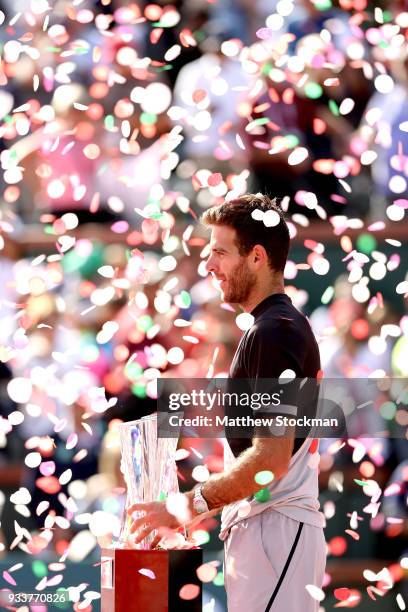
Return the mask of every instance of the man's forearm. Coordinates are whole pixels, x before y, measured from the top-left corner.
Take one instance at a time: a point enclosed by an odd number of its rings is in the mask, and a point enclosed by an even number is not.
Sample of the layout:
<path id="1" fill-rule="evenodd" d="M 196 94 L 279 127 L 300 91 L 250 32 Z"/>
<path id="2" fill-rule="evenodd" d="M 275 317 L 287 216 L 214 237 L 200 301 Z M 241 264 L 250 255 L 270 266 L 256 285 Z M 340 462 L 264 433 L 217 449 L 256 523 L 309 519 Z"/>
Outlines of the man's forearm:
<path id="1" fill-rule="evenodd" d="M 254 478 L 259 471 L 268 470 L 272 472 L 275 480 L 279 479 L 286 473 L 293 445 L 293 439 L 285 439 L 281 441 L 281 452 L 271 456 L 270 449 L 270 439 L 257 439 L 253 446 L 242 453 L 235 462 L 230 470 L 210 477 L 203 486 L 202 493 L 210 509 L 221 507 L 253 495 L 265 486 L 257 483 Z"/>

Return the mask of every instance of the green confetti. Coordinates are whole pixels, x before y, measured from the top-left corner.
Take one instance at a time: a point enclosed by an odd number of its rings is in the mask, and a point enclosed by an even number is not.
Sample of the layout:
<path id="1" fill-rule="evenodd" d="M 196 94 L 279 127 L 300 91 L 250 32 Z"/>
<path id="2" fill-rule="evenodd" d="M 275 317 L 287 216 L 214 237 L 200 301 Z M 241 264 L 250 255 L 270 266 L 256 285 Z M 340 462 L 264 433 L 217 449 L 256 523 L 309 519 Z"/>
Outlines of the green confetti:
<path id="1" fill-rule="evenodd" d="M 380 408 L 380 413 L 383 418 L 387 420 L 393 420 L 395 417 L 397 409 L 395 403 L 391 401 L 387 401 L 382 404 Z"/>
<path id="2" fill-rule="evenodd" d="M 102 510 L 110 513 L 115 514 L 120 511 L 120 503 L 117 497 L 109 497 L 102 501 Z M 69 462 L 69 458 L 68 456 L 68 460 Z"/>
<path id="3" fill-rule="evenodd" d="M 114 127 L 114 119 L 113 115 L 107 115 L 104 120 L 104 124 L 106 129 L 109 131 L 111 131 Z"/>
<path id="4" fill-rule="evenodd" d="M 295 135 L 291 134 L 287 134 L 285 137 L 286 144 L 287 148 L 292 148 L 296 147 L 299 143 L 300 142 L 299 138 Z"/>
<path id="5" fill-rule="evenodd" d="M 370 254 L 377 246 L 377 242 L 375 238 L 371 234 L 363 233 L 356 239 L 356 245 L 359 251 L 366 254 Z"/>
<path id="6" fill-rule="evenodd" d="M 142 112 L 140 116 L 140 120 L 141 124 L 146 125 L 152 125 L 156 123 L 157 121 L 157 115 L 153 113 L 146 112 Z"/>
<path id="7" fill-rule="evenodd" d="M 273 65 L 271 63 L 267 62 L 262 66 L 261 72 L 265 75 L 268 75 L 271 70 L 273 69 Z"/>
<path id="8" fill-rule="evenodd" d="M 339 109 L 337 104 L 334 100 L 330 99 L 328 103 L 329 108 L 333 115 L 335 116 L 339 116 Z"/>
<path id="9" fill-rule="evenodd" d="M 32 571 L 34 575 L 38 578 L 42 578 L 47 575 L 47 567 L 45 563 L 39 560 L 35 560 L 32 564 Z"/>
<path id="10" fill-rule="evenodd" d="M 209 542 L 210 538 L 210 537 L 209 533 L 205 530 L 201 529 L 194 531 L 194 540 L 198 546 L 201 546 Z"/>
<path id="11" fill-rule="evenodd" d="M 151 328 L 153 324 L 153 320 L 150 316 L 146 314 L 147 315 L 143 315 L 138 318 L 137 326 L 140 331 L 146 332 Z"/>
<path id="12" fill-rule="evenodd" d="M 224 586 L 224 575 L 222 571 L 219 571 L 213 581 L 213 584 L 216 586 Z"/>
<path id="13" fill-rule="evenodd" d="M 267 117 L 260 117 L 251 122 L 251 125 L 256 126 L 266 125 L 271 120 Z"/>
<path id="14" fill-rule="evenodd" d="M 125 376 L 130 380 L 135 380 L 142 375 L 143 371 L 143 369 L 140 364 L 136 362 L 133 362 L 125 366 L 124 371 Z"/>
<path id="15" fill-rule="evenodd" d="M 304 89 L 306 96 L 311 99 L 316 99 L 322 96 L 323 92 L 323 90 L 321 86 L 317 83 L 313 82 L 309 82 L 305 85 Z"/>
<path id="16" fill-rule="evenodd" d="M 76 47 L 73 49 L 75 54 L 79 55 L 82 54 L 82 55 L 87 53 L 89 52 L 89 48 L 85 47 Z"/>
<path id="17" fill-rule="evenodd" d="M 332 8 L 332 4 L 331 0 L 313 0 L 313 3 L 316 9 L 320 11 L 324 11 L 328 10 Z"/>
<path id="18" fill-rule="evenodd" d="M 184 290 L 183 289 L 180 293 L 181 300 L 183 304 L 183 308 L 189 308 L 191 304 L 191 298 L 188 292 Z"/>
<path id="19" fill-rule="evenodd" d="M 157 22 L 153 22 L 152 25 L 153 27 L 158 28 L 168 28 L 173 27 L 172 25 L 168 25 L 165 23 L 163 23 L 159 21 Z"/>
<path id="20" fill-rule="evenodd" d="M 367 484 L 367 482 L 356 479 L 354 479 L 354 482 L 360 486 L 366 486 Z"/>
<path id="21" fill-rule="evenodd" d="M 131 387 L 131 391 L 137 398 L 141 399 L 145 399 L 147 396 L 145 385 L 145 384 L 141 382 L 136 382 L 138 383 L 134 383 Z"/>
<path id="22" fill-rule="evenodd" d="M 108 163 L 104 163 L 97 171 L 97 175 L 99 176 L 103 174 L 107 169 L 109 165 Z"/>
<path id="23" fill-rule="evenodd" d="M 207 32 L 206 32 L 202 30 L 196 30 L 193 34 L 194 38 L 196 39 L 197 43 L 203 42 L 207 37 Z"/>
<path id="24" fill-rule="evenodd" d="M 156 202 L 152 202 L 148 204 L 147 204 L 144 209 L 143 211 L 146 217 L 152 219 L 158 220 L 159 219 L 163 216 L 163 212 L 162 212 L 158 203 Z"/>
<path id="25" fill-rule="evenodd" d="M 161 490 L 158 496 L 158 501 L 165 501 L 167 496 L 166 497 L 166 493 L 162 491 Z"/>
<path id="26" fill-rule="evenodd" d="M 403 377 L 408 376 L 408 337 L 402 336 L 397 340 L 392 350 L 391 362 L 392 364 L 392 370 L 396 376 Z M 406 391 L 400 393 L 401 403 L 406 404 L 408 403 L 408 392 Z"/>
<path id="27" fill-rule="evenodd" d="M 270 498 L 270 493 L 269 489 L 265 488 L 264 488 L 255 493 L 254 497 L 258 502 L 263 503 L 267 502 Z"/>
<path id="28" fill-rule="evenodd" d="M 330 287 L 327 287 L 323 294 L 321 298 L 321 303 L 326 305 L 327 304 L 330 302 L 334 294 L 334 289 L 332 286 L 328 286 Z"/>
<path id="29" fill-rule="evenodd" d="M 82 359 L 87 363 L 92 363 L 96 361 L 98 359 L 99 355 L 99 349 L 95 345 L 91 344 L 90 345 L 84 346 L 82 350 Z"/>
<path id="30" fill-rule="evenodd" d="M 173 66 L 172 64 L 165 64 L 167 65 L 156 67 L 154 67 L 154 70 L 157 72 L 161 72 L 170 70 L 174 67 Z"/>
<path id="31" fill-rule="evenodd" d="M 58 592 L 58 601 L 53 601 L 52 605 L 59 609 L 65 610 L 71 607 L 72 602 L 70 600 L 69 596 L 69 592 L 64 588 L 59 587 L 56 591 L 57 594 Z"/>

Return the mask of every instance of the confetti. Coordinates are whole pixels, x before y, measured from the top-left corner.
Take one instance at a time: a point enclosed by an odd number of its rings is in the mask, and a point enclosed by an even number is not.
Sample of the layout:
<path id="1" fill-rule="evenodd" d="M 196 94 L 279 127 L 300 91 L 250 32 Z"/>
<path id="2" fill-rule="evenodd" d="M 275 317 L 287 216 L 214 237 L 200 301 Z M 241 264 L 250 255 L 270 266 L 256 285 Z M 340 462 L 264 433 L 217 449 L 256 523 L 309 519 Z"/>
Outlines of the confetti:
<path id="1" fill-rule="evenodd" d="M 9 499 L 15 511 L 35 524 L 32 533 L 16 524 L 12 548 L 27 556 L 39 590 L 63 583 L 65 561 L 84 561 L 99 541 L 109 541 L 119 533 L 122 487 L 110 484 L 105 489 L 104 472 L 81 480 L 81 466 L 118 449 L 116 405 L 121 407 L 124 397 L 135 398 L 138 415 L 146 398 L 152 398 L 157 377 L 207 377 L 208 382 L 227 375 L 232 348 L 255 323 L 253 316 L 221 301 L 208 277 L 209 240 L 197 221 L 203 210 L 246 193 L 254 185 L 269 183 L 286 216 L 294 252 L 284 271 L 287 295 L 309 318 L 318 339 L 325 376 L 337 359 L 352 377 L 355 372 L 365 380 L 405 374 L 407 320 L 400 306 L 408 294 L 402 236 L 408 202 L 406 134 L 408 126 L 398 65 L 403 58 L 408 15 L 402 8 L 374 7 L 370 14 L 364 1 L 316 2 L 308 31 L 291 27 L 298 16 L 296 3 L 282 0 L 252 28 L 211 37 L 213 15 L 196 30 L 172 4 L 126 5 L 97 12 L 80 0 L 73 1 L 57 24 L 48 0 L 32 0 L 25 8 L 0 17 L 4 32 L 0 78 L 3 203 L 0 221 L 3 282 L 0 354 L 7 376 L 4 385 L 10 407 L 0 421 L 0 443 L 5 454 L 23 437 L 22 470 L 34 480 L 29 489 L 14 482 Z M 348 497 L 350 487 L 367 499 L 361 512 L 349 506 L 345 523 L 327 545 L 331 556 L 348 558 L 348 546 L 357 547 L 362 514 L 367 528 L 393 538 L 401 527 L 399 513 L 384 510 L 401 496 L 403 479 L 376 483 L 377 475 L 394 467 L 381 440 L 370 446 L 358 438 L 309 443 L 307 469 L 320 471 L 328 485 L 323 512 L 334 524 L 340 515 L 335 496 Z M 208 453 L 200 444 L 176 452 L 176 460 L 188 462 L 194 481 L 203 482 L 222 467 L 218 440 Z M 357 415 L 376 409 L 388 428 L 394 418 L 405 428 L 401 403 L 390 397 L 378 404 L 359 397 Z M 91 609 L 100 595 L 85 583 L 70 588 L 75 609 Z M 357 607 L 363 595 L 342 585 L 334 590 L 335 607 Z M 208 562 L 197 573 L 198 580 L 221 586 L 224 578 L 216 563 Z M 385 595 L 391 576 L 376 572 L 366 595 L 375 600 Z M 256 476 L 256 502 L 268 502 L 271 471 L 262 469 Z M 281 222 L 280 213 L 257 209 L 251 217 L 271 230 Z M 199 586 L 191 584 L 180 590 L 180 598 L 197 598 Z M 47 566 L 39 557 L 45 549 L 63 561 Z M 245 500 L 236 505 L 239 518 L 245 519 L 252 506 Z M 209 541 L 209 530 L 194 530 L 194 543 Z M 4 571 L 3 577 L 12 587 L 17 564 Z M 321 602 L 324 592 L 308 584 L 309 595 Z M 296 374 L 288 369 L 279 378 L 282 385 Z M 406 609 L 402 595 L 392 592 L 399 609 Z M 345 334 L 357 353 L 347 353 Z M 360 349 L 370 357 L 356 364 Z M 404 558 L 390 567 L 406 568 Z M 102 414 L 107 433 L 97 425 Z"/>
<path id="2" fill-rule="evenodd" d="M 4 580 L 10 584 L 14 586 L 17 586 L 17 582 L 14 579 L 10 574 L 10 573 L 5 570 L 4 570 L 2 575 Z"/>
<path id="3" fill-rule="evenodd" d="M 260 472 L 259 472 L 255 475 L 254 479 L 257 484 L 263 486 L 270 484 L 274 479 L 274 475 L 271 471 L 265 470 Z"/>
<path id="4" fill-rule="evenodd" d="M 143 575 L 153 580 L 156 579 L 156 575 L 155 574 L 152 570 L 144 568 L 141 568 L 141 569 L 137 571 L 142 575 Z"/>
<path id="5" fill-rule="evenodd" d="M 202 582 L 207 583 L 212 582 L 216 577 L 218 572 L 216 562 L 208 562 L 198 567 L 196 571 L 198 579 Z"/>
<path id="6" fill-rule="evenodd" d="M 19 403 L 24 403 L 28 402 L 31 396 L 32 392 L 32 384 L 30 380 L 26 378 L 20 377 L 16 377 L 9 382 L 7 386 L 7 392 L 9 396 L 14 402 Z"/>
<path id="7" fill-rule="evenodd" d="M 31 496 L 27 488 L 22 487 L 24 488 L 21 488 L 16 492 L 10 496 L 10 502 L 14 504 L 19 504 L 25 505 L 31 502 Z"/>
<path id="8" fill-rule="evenodd" d="M 192 478 L 198 482 L 205 482 L 209 477 L 209 471 L 207 467 L 203 465 L 199 465 L 194 467 L 192 471 Z"/>
<path id="9" fill-rule="evenodd" d="M 305 586 L 305 587 L 311 597 L 315 600 L 320 602 L 324 600 L 325 596 L 325 593 L 318 587 L 314 585 L 310 584 L 306 585 Z"/>
<path id="10" fill-rule="evenodd" d="M 294 166 L 300 164 L 306 160 L 309 155 L 309 153 L 307 149 L 303 147 L 298 147 L 293 150 L 290 154 L 288 158 L 288 163 L 290 166 Z"/>
<path id="11" fill-rule="evenodd" d="M 245 331 L 251 328 L 255 321 L 254 316 L 249 313 L 240 313 L 236 318 L 236 324 L 241 331 Z"/>
<path id="12" fill-rule="evenodd" d="M 179 594 L 180 599 L 182 599 L 188 601 L 195 599 L 199 595 L 200 591 L 200 587 L 198 585 L 192 584 L 186 584 L 180 589 Z"/>
<path id="13" fill-rule="evenodd" d="M 334 590 L 334 597 L 340 601 L 345 601 L 349 599 L 351 593 L 349 588 L 342 587 Z"/>

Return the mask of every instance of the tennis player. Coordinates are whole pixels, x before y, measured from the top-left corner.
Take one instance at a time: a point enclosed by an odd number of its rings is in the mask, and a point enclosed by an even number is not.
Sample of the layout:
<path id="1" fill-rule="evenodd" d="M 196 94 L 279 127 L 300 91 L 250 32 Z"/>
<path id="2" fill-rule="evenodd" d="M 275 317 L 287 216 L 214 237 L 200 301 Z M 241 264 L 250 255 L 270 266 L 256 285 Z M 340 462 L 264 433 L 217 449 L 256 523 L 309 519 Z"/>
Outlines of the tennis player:
<path id="1" fill-rule="evenodd" d="M 317 465 L 311 459 L 317 444 L 308 436 L 297 438 L 293 427 L 283 435 L 255 436 L 251 439 L 228 439 L 225 445 L 224 471 L 209 478 L 206 482 L 186 494 L 192 518 L 222 511 L 220 538 L 224 541 L 224 572 L 229 612 L 318 612 L 319 604 L 306 587 L 310 585 L 322 588 L 326 559 L 326 546 L 323 529 L 325 521 L 319 509 Z M 308 321 L 294 306 L 284 291 L 283 275 L 289 248 L 289 231 L 281 210 L 273 200 L 263 194 L 249 194 L 207 210 L 202 217 L 203 224 L 211 228 L 211 250 L 206 267 L 219 283 L 223 301 L 238 304 L 253 317 L 253 323 L 241 338 L 230 368 L 230 380 L 245 379 L 252 381 L 252 390 L 265 380 L 276 379 L 289 370 L 299 379 L 317 379 L 320 367 L 319 349 Z M 167 510 L 164 502 L 134 504 L 127 512 L 144 511 L 144 515 L 133 522 L 132 531 L 137 533 L 136 541 L 141 541 L 154 529 L 162 527 L 178 528 L 179 523 Z M 299 402 L 267 406 L 266 414 L 294 417 L 299 414 Z M 272 481 L 265 487 L 256 477 L 261 472 L 272 472 Z"/>

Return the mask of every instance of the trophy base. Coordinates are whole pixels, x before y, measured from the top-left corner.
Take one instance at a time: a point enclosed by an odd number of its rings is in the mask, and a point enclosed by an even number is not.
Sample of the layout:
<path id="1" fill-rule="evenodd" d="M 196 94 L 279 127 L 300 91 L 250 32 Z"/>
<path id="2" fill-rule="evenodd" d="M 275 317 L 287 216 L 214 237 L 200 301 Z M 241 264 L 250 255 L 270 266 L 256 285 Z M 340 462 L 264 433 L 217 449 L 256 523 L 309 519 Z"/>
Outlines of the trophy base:
<path id="1" fill-rule="evenodd" d="M 163 550 L 107 549 L 101 549 L 101 612 L 202 612 L 202 594 L 201 583 L 197 576 L 196 570 L 203 562 L 203 554 L 201 549 Z M 193 584 L 199 587 L 199 594 L 192 600 L 180 599 L 180 589 L 187 584 Z"/>

